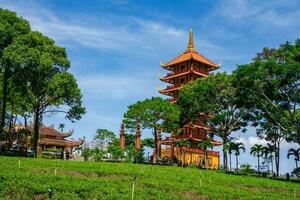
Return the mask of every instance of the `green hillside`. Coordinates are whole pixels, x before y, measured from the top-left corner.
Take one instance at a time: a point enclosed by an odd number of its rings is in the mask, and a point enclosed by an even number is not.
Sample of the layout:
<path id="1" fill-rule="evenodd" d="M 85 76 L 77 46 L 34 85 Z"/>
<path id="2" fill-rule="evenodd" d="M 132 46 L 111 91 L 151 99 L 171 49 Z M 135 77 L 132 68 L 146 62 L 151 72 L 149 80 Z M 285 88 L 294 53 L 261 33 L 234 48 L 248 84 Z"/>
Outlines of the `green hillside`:
<path id="1" fill-rule="evenodd" d="M 0 199 L 49 199 L 49 189 L 54 189 L 52 199 L 59 199 L 131 199 L 132 191 L 133 176 L 137 177 L 135 185 L 134 199 L 296 199 L 300 199 L 300 184 L 246 176 L 229 175 L 212 171 L 201 170 L 192 168 L 183 168 L 177 167 L 145 165 L 122 163 L 86 162 L 46 160 L 44 159 L 16 158 L 0 157 Z M 294 197 L 294 189 L 298 196 Z"/>

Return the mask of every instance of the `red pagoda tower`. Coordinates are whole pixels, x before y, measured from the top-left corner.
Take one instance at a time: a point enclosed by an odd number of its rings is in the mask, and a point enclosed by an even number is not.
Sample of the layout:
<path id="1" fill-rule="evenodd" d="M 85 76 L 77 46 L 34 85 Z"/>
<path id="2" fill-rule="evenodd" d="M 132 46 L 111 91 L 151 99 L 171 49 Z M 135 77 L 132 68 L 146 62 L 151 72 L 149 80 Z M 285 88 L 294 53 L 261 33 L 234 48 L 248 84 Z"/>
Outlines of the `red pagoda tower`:
<path id="1" fill-rule="evenodd" d="M 160 64 L 163 68 L 170 71 L 165 77 L 161 77 L 160 80 L 170 84 L 167 88 L 158 91 L 161 93 L 170 96 L 169 102 L 176 103 L 180 90 L 184 85 L 193 80 L 204 77 L 207 77 L 211 71 L 219 68 L 219 66 L 200 54 L 195 50 L 192 29 L 190 29 L 189 36 L 189 41 L 187 50 L 166 64 Z M 204 162 L 204 151 L 196 145 L 201 141 L 206 139 L 211 141 L 214 146 L 221 145 L 222 143 L 209 138 L 206 134 L 214 132 L 211 128 L 204 124 L 206 117 L 205 115 L 200 113 L 199 116 L 199 120 L 191 122 L 181 128 L 182 134 L 178 135 L 172 134 L 168 137 L 159 141 L 158 149 L 161 154 L 158 157 L 172 160 L 175 159 L 187 164 L 193 163 L 198 164 Z M 219 152 L 213 151 L 208 151 L 208 168 L 219 168 Z M 180 140 L 187 140 L 190 142 L 190 146 L 181 147 L 177 146 L 176 143 Z M 161 148 L 160 145 L 166 145 L 166 148 Z"/>

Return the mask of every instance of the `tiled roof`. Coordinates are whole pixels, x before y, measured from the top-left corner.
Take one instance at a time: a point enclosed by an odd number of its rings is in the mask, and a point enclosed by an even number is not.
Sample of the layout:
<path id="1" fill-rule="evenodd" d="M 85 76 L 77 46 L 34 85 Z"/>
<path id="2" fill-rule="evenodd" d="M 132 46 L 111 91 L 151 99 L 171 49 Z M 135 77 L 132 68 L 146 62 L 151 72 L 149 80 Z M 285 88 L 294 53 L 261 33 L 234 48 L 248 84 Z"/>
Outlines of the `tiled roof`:
<path id="1" fill-rule="evenodd" d="M 190 50 L 186 51 L 180 55 L 176 57 L 176 58 L 165 64 L 162 64 L 163 67 L 168 67 L 182 62 L 187 61 L 192 59 L 204 64 L 208 65 L 214 68 L 218 68 L 219 66 L 208 59 L 204 56 L 193 50 Z"/>

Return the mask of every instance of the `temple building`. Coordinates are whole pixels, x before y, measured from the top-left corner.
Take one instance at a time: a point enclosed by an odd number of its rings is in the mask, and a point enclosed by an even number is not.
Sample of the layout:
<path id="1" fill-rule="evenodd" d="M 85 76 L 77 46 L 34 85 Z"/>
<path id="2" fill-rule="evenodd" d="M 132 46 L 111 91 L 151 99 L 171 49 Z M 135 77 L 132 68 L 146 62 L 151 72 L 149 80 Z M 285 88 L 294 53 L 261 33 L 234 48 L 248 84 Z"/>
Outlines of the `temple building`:
<path id="1" fill-rule="evenodd" d="M 71 136 L 73 136 L 72 135 L 74 131 L 72 130 L 65 132 L 55 129 L 53 125 L 51 126 L 46 126 L 42 124 L 39 129 L 40 134 L 38 143 L 39 147 L 39 151 L 42 151 L 48 148 L 57 148 L 65 151 L 67 150 L 71 153 L 74 147 L 79 147 L 84 144 L 84 140 L 80 139 L 78 140 L 70 139 L 66 139 Z M 31 139 L 30 134 L 26 137 L 19 138 L 18 135 L 24 130 L 26 130 L 25 126 L 21 124 L 14 126 L 14 132 L 13 137 L 12 139 L 13 143 L 21 143 L 23 147 L 28 147 Z M 29 125 L 27 129 L 30 132 L 32 132 L 32 125 Z M 37 152 L 40 153 L 42 152 Z"/>
<path id="2" fill-rule="evenodd" d="M 184 164 L 189 164 L 193 163 L 198 164 L 205 164 L 205 152 L 208 153 L 208 160 L 205 166 L 211 168 L 219 168 L 220 162 L 219 152 L 208 150 L 206 152 L 202 149 L 197 147 L 198 143 L 204 140 L 210 140 L 213 145 L 216 146 L 223 144 L 208 137 L 208 134 L 213 134 L 213 128 L 207 126 L 204 122 L 207 116 L 203 114 L 199 113 L 199 119 L 195 121 L 187 123 L 181 130 L 182 134 L 172 134 L 162 140 L 160 131 L 157 139 L 158 143 L 158 147 L 155 151 L 156 157 L 167 159 L 171 161 L 176 160 L 181 162 Z M 219 68 L 220 67 L 196 51 L 195 46 L 194 48 L 193 33 L 190 29 L 189 36 L 189 41 L 187 50 L 169 62 L 160 65 L 165 69 L 171 71 L 165 76 L 159 79 L 169 84 L 166 88 L 158 91 L 162 94 L 170 96 L 169 101 L 175 104 L 179 96 L 180 89 L 187 83 L 196 79 L 209 76 L 210 72 Z M 188 146 L 181 146 L 177 145 L 179 140 L 187 140 L 191 144 Z M 163 149 L 160 145 L 166 146 Z"/>
<path id="3" fill-rule="evenodd" d="M 69 150 L 67 151 L 72 152 L 73 148 L 81 146 L 84 142 L 84 140 L 80 139 L 76 141 L 77 140 L 68 140 L 67 138 L 71 136 L 72 135 L 74 131 L 72 130 L 71 130 L 67 132 L 63 132 L 56 129 L 52 126 L 47 127 L 47 126 L 42 125 L 40 128 L 40 134 L 39 145 L 42 149 L 43 150 L 47 148 L 59 148 L 65 150 Z"/>

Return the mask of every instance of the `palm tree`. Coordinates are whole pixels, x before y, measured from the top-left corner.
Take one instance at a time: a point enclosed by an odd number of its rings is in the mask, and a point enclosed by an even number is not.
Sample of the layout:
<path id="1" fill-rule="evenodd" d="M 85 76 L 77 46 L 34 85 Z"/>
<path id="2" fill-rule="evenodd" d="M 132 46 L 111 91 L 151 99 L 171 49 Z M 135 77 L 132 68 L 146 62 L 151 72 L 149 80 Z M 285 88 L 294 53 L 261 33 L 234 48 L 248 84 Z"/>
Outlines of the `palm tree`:
<path id="1" fill-rule="evenodd" d="M 211 141 L 209 140 L 202 140 L 202 141 L 198 143 L 198 147 L 202 149 L 203 149 L 204 156 L 205 160 L 204 167 L 207 168 L 207 166 L 208 154 L 207 149 L 212 149 L 213 147 L 213 145 Z"/>
<path id="2" fill-rule="evenodd" d="M 243 143 L 239 142 L 238 143 L 234 143 L 234 147 L 233 150 L 235 151 L 236 161 L 236 171 L 238 174 L 238 156 L 240 155 L 240 151 L 241 149 L 244 153 L 245 152 L 245 148 Z"/>
<path id="3" fill-rule="evenodd" d="M 182 167 L 183 167 L 185 158 L 185 152 L 183 148 L 181 147 L 189 146 L 191 145 L 190 141 L 182 139 L 179 140 L 175 142 L 177 143 L 175 143 L 180 149 L 180 154 Z"/>
<path id="4" fill-rule="evenodd" d="M 268 143 L 266 147 L 262 147 L 262 156 L 266 157 L 264 158 L 269 158 L 271 162 L 271 166 L 272 174 L 274 173 L 273 162 L 274 155 L 272 154 L 276 152 L 276 146 L 269 143 Z"/>
<path id="5" fill-rule="evenodd" d="M 225 144 L 223 150 L 227 152 L 229 155 L 229 169 L 231 172 L 231 155 L 234 149 L 235 145 L 235 143 L 233 142 L 229 142 Z"/>
<path id="6" fill-rule="evenodd" d="M 251 147 L 250 152 L 250 154 L 254 155 L 252 156 L 257 156 L 258 160 L 258 173 L 260 173 L 260 158 L 262 155 L 262 150 L 263 146 L 259 144 L 255 144 L 255 145 Z"/>
<path id="7" fill-rule="evenodd" d="M 60 123 L 59 126 L 60 131 L 63 132 L 64 128 L 65 128 L 65 124 Z"/>
<path id="8" fill-rule="evenodd" d="M 288 160 L 291 155 L 294 156 L 295 164 L 296 164 L 296 168 L 298 168 L 298 162 L 300 159 L 300 148 L 297 149 L 297 150 L 293 148 L 291 148 L 288 150 L 287 159 L 288 157 Z"/>

